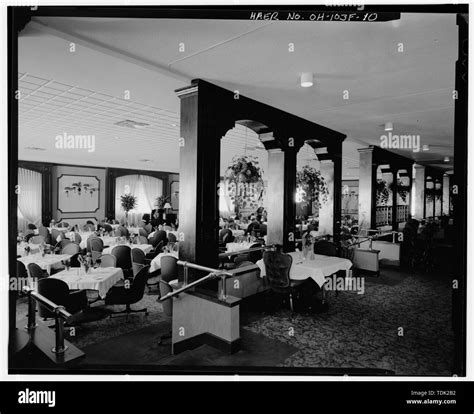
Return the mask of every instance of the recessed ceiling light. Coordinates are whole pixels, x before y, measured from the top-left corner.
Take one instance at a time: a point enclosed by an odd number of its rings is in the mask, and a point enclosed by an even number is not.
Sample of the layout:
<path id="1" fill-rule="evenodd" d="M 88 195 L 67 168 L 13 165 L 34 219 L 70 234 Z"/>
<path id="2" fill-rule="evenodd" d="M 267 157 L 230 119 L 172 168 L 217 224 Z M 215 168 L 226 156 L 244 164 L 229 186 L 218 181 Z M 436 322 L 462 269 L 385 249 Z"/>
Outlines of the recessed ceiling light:
<path id="1" fill-rule="evenodd" d="M 384 127 L 385 131 L 393 131 L 393 123 L 391 122 L 387 122 Z"/>
<path id="2" fill-rule="evenodd" d="M 300 81 L 301 87 L 309 87 L 313 86 L 313 73 L 309 72 L 306 72 L 301 74 Z"/>

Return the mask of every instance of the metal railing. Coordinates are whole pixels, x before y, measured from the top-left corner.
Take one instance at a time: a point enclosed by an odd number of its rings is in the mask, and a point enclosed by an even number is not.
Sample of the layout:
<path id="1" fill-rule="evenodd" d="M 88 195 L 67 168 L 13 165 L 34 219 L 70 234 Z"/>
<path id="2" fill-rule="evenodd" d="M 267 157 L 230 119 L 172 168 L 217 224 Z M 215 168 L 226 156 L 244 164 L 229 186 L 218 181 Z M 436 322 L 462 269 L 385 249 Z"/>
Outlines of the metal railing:
<path id="1" fill-rule="evenodd" d="M 269 250 L 275 247 L 273 246 L 263 246 L 259 247 L 256 247 L 238 251 L 228 252 L 219 253 L 219 258 L 229 257 L 236 256 L 248 253 L 259 251 Z"/>
<path id="2" fill-rule="evenodd" d="M 64 306 L 58 305 L 51 301 L 28 286 L 24 286 L 23 291 L 28 295 L 28 320 L 26 328 L 29 332 L 33 331 L 38 326 L 36 322 L 36 302 L 37 302 L 44 306 L 51 312 L 54 314 L 55 322 L 55 346 L 50 350 L 56 354 L 63 354 L 67 348 L 64 343 L 64 326 L 63 324 L 64 320 L 68 320 L 72 315 L 65 310 Z"/>
<path id="3" fill-rule="evenodd" d="M 158 301 L 162 302 L 178 295 L 207 281 L 220 277 L 222 281 L 221 285 L 221 289 L 219 293 L 219 299 L 223 301 L 227 299 L 226 287 L 225 278 L 234 276 L 234 274 L 224 270 L 210 268 L 185 261 L 178 260 L 177 264 L 184 267 L 184 276 L 183 285 L 181 288 L 169 293 L 163 297 L 159 297 Z M 188 284 L 188 270 L 189 268 L 205 272 L 209 272 L 209 274 L 193 282 Z"/>

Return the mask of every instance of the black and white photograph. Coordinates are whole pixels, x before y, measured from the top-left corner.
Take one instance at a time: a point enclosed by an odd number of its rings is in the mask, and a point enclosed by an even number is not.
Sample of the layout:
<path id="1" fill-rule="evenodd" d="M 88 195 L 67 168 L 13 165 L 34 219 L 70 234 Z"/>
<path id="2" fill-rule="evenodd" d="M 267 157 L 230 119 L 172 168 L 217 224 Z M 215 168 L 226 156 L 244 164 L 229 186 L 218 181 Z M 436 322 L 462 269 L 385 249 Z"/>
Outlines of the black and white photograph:
<path id="1" fill-rule="evenodd" d="M 323 377 L 438 378 L 466 377 L 472 350 L 467 347 L 469 297 L 467 293 L 468 229 L 468 4 L 301 4 L 137 5 L 123 4 L 12 6 L 8 7 L 8 140 L 5 192 L 5 273 L 5 310 L 8 314 L 8 356 L 2 356 L 10 375 L 124 375 L 289 375 Z"/>

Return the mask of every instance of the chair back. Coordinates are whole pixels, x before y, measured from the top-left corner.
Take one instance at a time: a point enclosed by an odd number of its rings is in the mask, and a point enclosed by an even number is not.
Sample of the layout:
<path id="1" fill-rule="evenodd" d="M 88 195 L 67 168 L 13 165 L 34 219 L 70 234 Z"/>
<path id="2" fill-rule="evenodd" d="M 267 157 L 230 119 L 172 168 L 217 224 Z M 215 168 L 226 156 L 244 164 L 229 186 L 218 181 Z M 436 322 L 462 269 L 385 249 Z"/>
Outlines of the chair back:
<path id="1" fill-rule="evenodd" d="M 17 278 L 21 278 L 24 280 L 28 277 L 28 273 L 25 264 L 19 260 L 17 260 L 17 272 L 16 276 Z"/>
<path id="2" fill-rule="evenodd" d="M 48 275 L 44 272 L 43 271 L 40 266 L 35 263 L 29 263 L 27 267 L 28 268 L 28 272 L 31 278 L 36 279 L 40 279 L 48 277 L 46 276 Z"/>
<path id="3" fill-rule="evenodd" d="M 270 287 L 274 290 L 284 290 L 290 287 L 290 271 L 292 264 L 292 258 L 290 255 L 277 251 L 267 251 L 263 253 L 263 258 L 266 272 L 266 276 Z"/>
<path id="4" fill-rule="evenodd" d="M 221 231 L 219 235 L 220 241 L 225 242 L 226 238 L 232 236 L 232 231 L 230 229 L 226 229 L 222 231 Z"/>
<path id="5" fill-rule="evenodd" d="M 74 243 L 78 245 L 82 242 L 82 238 L 80 234 L 77 232 L 72 232 L 70 240 Z"/>
<path id="6" fill-rule="evenodd" d="M 45 243 L 45 238 L 43 236 L 39 235 L 34 235 L 36 236 L 31 237 L 29 241 L 29 243 L 34 244 L 38 244 Z"/>
<path id="7" fill-rule="evenodd" d="M 122 268 L 122 270 L 128 270 L 132 268 L 131 248 L 128 246 L 122 245 L 118 245 L 113 248 L 111 254 L 116 257 L 116 267 Z"/>
<path id="8" fill-rule="evenodd" d="M 150 242 L 155 250 L 156 248 L 161 241 L 163 245 L 167 239 L 167 236 L 165 231 L 161 230 L 157 230 L 154 234 Z"/>
<path id="9" fill-rule="evenodd" d="M 67 283 L 61 280 L 53 278 L 45 278 L 38 281 L 38 293 L 42 295 L 57 305 L 61 305 L 65 306 L 68 302 L 69 290 Z M 55 314 L 39 303 L 38 313 L 40 317 L 45 318 L 53 318 Z"/>
<path id="10" fill-rule="evenodd" d="M 65 238 L 61 240 L 59 245 L 61 248 L 62 249 L 66 247 L 67 245 L 72 244 L 73 244 L 71 240 L 67 239 L 66 240 Z"/>
<path id="11" fill-rule="evenodd" d="M 64 233 L 54 228 L 52 229 L 51 230 L 51 244 L 54 245 L 58 242 L 58 236 L 60 240 L 64 239 Z"/>
<path id="12" fill-rule="evenodd" d="M 87 252 L 91 252 L 91 244 L 93 240 L 97 240 L 98 241 L 93 243 L 95 243 L 95 249 L 102 251 L 103 249 L 103 242 L 101 238 L 96 236 L 97 235 L 92 235 L 90 236 L 89 236 L 86 242 L 86 248 Z M 100 249 L 98 248 L 99 244 L 98 244 L 99 242 L 101 246 Z"/>
<path id="13" fill-rule="evenodd" d="M 317 241 L 314 245 L 314 253 L 317 254 L 329 256 L 337 256 L 338 254 L 336 245 L 330 242 L 325 240 Z"/>
<path id="14" fill-rule="evenodd" d="M 178 267 L 177 263 L 178 259 L 176 257 L 172 256 L 165 256 L 161 257 L 161 280 L 164 280 L 166 282 L 177 279 L 178 277 Z"/>
<path id="15" fill-rule="evenodd" d="M 143 237 L 147 238 L 148 234 L 149 234 L 145 228 L 139 228 L 139 236 L 143 236 Z"/>
<path id="16" fill-rule="evenodd" d="M 51 236 L 48 229 L 42 225 L 38 227 L 38 235 L 43 236 L 44 239 L 47 244 L 51 244 Z"/>
<path id="17" fill-rule="evenodd" d="M 116 264 L 116 257 L 111 254 L 105 254 L 100 256 L 100 267 L 104 268 L 109 267 L 117 267 Z"/>
<path id="18" fill-rule="evenodd" d="M 263 256 L 263 251 L 262 250 L 258 251 L 248 252 L 248 260 L 253 263 L 257 263 L 257 261 L 261 260 Z M 250 248 L 254 248 L 261 247 L 261 244 L 259 243 L 255 243 L 250 246 Z"/>
<path id="19" fill-rule="evenodd" d="M 90 251 L 92 258 L 93 263 L 95 263 L 98 258 L 102 255 L 103 247 L 103 242 L 101 238 L 96 237 L 91 238 L 88 239 L 88 243 L 90 240 Z"/>
<path id="20" fill-rule="evenodd" d="M 61 253 L 64 254 L 68 254 L 73 255 L 79 253 L 80 251 L 81 250 L 79 245 L 74 243 L 71 243 L 70 241 L 70 243 L 63 247 Z"/>
<path id="21" fill-rule="evenodd" d="M 95 226 L 91 224 L 86 224 L 83 226 L 83 230 L 86 231 L 95 231 Z"/>
<path id="22" fill-rule="evenodd" d="M 175 234 L 171 233 L 170 232 L 167 236 L 168 238 L 168 242 L 171 243 L 175 243 L 177 242 L 177 238 Z"/>
<path id="23" fill-rule="evenodd" d="M 147 224 L 143 226 L 143 228 L 147 233 L 148 236 L 149 232 L 150 234 L 153 229 L 152 225 L 149 223 L 147 223 Z"/>
<path id="24" fill-rule="evenodd" d="M 129 289 L 129 294 L 128 303 L 132 304 L 138 302 L 143 298 L 148 278 L 149 266 L 143 267 L 134 278 L 132 283 Z"/>
<path id="25" fill-rule="evenodd" d="M 235 238 L 232 233 L 230 229 L 229 232 L 224 235 L 223 238 L 223 242 L 224 244 L 231 243 L 233 242 Z"/>
<path id="26" fill-rule="evenodd" d="M 131 252 L 132 258 L 132 267 L 134 278 L 140 272 L 143 267 L 145 267 L 145 254 L 141 249 L 137 248 L 132 248 Z"/>
<path id="27" fill-rule="evenodd" d="M 136 237 L 137 244 L 147 244 L 149 243 L 147 237 L 140 235 Z"/>
<path id="28" fill-rule="evenodd" d="M 163 307 L 163 311 L 165 315 L 171 318 L 173 313 L 173 299 L 171 298 L 161 302 Z M 159 280 L 159 281 L 160 296 L 163 297 L 174 290 L 172 288 L 169 284 L 169 283 L 163 280 Z"/>

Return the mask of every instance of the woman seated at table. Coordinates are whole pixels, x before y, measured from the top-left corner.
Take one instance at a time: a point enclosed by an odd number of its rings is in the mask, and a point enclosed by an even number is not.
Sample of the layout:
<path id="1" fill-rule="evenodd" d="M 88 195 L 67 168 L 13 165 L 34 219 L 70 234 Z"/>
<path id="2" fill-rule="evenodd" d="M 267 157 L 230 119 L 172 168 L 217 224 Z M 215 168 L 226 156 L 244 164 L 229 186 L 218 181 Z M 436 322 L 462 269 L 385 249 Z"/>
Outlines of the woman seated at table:
<path id="1" fill-rule="evenodd" d="M 149 234 L 153 231 L 153 227 L 151 223 L 150 214 L 146 213 L 142 216 L 142 219 L 140 227 L 142 228 Z"/>
<path id="2" fill-rule="evenodd" d="M 97 227 L 97 231 L 100 231 L 102 228 L 106 233 L 110 234 L 113 230 L 112 226 L 111 225 L 107 223 L 105 219 L 103 219 L 98 223 Z"/>

